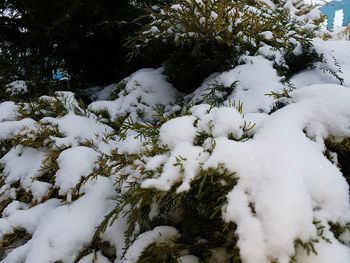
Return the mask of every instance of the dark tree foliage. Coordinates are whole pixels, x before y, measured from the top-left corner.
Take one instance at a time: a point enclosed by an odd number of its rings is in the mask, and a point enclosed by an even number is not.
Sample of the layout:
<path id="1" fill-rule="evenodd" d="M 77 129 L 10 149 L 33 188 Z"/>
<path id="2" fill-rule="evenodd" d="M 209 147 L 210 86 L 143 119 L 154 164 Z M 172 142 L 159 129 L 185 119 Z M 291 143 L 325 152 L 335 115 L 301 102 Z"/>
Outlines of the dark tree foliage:
<path id="1" fill-rule="evenodd" d="M 61 68 L 67 71 L 71 77 L 72 85 L 76 87 L 92 85 L 101 85 L 118 81 L 137 69 L 144 66 L 153 66 L 151 62 L 140 60 L 127 63 L 127 55 L 128 51 L 124 43 L 142 26 L 143 21 L 134 22 L 135 19 L 141 15 L 147 6 L 157 4 L 160 0 L 141 0 L 137 1 L 121 0 L 58 0 L 54 1 L 40 0 L 2 0 L 0 4 L 0 75 L 4 83 L 18 78 L 29 80 L 51 80 L 53 71 Z"/>
<path id="2" fill-rule="evenodd" d="M 181 47 L 174 47 L 172 50 L 172 54 L 167 58 L 164 64 L 165 68 L 165 73 L 168 77 L 169 81 L 178 89 L 185 92 L 193 91 L 193 90 L 201 85 L 204 79 L 211 75 L 213 73 L 223 71 L 238 65 L 238 55 L 231 47 L 223 45 L 218 45 L 215 43 L 212 44 L 194 45 L 195 46 L 188 45 Z"/>

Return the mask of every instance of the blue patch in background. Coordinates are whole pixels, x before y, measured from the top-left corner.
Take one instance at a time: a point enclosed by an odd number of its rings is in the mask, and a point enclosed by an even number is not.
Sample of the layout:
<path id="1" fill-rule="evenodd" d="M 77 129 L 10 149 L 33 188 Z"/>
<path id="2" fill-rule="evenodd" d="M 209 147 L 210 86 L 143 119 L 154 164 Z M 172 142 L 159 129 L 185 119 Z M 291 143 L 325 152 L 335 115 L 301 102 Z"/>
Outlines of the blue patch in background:
<path id="1" fill-rule="evenodd" d="M 347 26 L 350 22 L 350 0 L 344 0 L 340 1 L 333 1 L 328 3 L 324 6 L 320 8 L 321 12 L 327 16 L 328 23 L 327 24 L 327 28 L 332 29 L 334 28 L 334 24 L 335 12 L 343 9 L 344 17 L 342 26 Z"/>
<path id="2" fill-rule="evenodd" d="M 53 73 L 53 80 L 62 80 L 67 77 L 67 75 L 64 71 L 58 70 L 54 72 Z"/>

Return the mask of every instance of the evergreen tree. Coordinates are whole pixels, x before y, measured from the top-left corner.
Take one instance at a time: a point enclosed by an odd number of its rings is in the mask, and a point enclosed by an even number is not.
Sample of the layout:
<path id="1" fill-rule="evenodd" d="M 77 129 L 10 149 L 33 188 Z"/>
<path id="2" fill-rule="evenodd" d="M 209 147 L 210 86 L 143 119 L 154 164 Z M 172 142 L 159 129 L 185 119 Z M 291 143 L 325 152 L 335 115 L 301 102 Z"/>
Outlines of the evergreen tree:
<path id="1" fill-rule="evenodd" d="M 7 82 L 17 78 L 28 79 L 51 80 L 52 72 L 60 68 L 66 70 L 71 77 L 74 86 L 94 85 L 105 84 L 118 81 L 142 66 L 139 62 L 127 63 L 127 50 L 124 46 L 127 38 L 133 35 L 134 31 L 140 28 L 141 23 L 134 23 L 134 19 L 143 14 L 144 7 L 160 2 L 156 0 L 131 1 L 127 0 L 62 0 L 53 2 L 42 0 L 4 0 L 0 5 L 0 48 L 1 56 L 0 73 Z"/>
<path id="2" fill-rule="evenodd" d="M 165 50 L 165 71 L 172 83 L 179 89 L 186 92 L 190 92 L 197 88 L 207 76 L 213 73 L 233 68 L 240 63 L 240 56 L 244 54 L 256 55 L 263 46 L 276 50 L 281 53 L 281 58 L 288 54 L 299 55 L 309 52 L 312 38 L 316 36 L 323 18 L 317 10 L 309 5 L 296 1 L 289 0 L 269 2 L 260 0 L 248 1 L 214 0 L 177 0 L 175 5 L 162 5 L 161 9 L 149 13 L 151 22 L 145 26 L 131 44 L 133 49 L 132 56 L 136 56 L 147 51 L 151 47 L 157 46 L 157 50 Z M 278 65 L 285 64 L 285 60 L 277 61 Z"/>

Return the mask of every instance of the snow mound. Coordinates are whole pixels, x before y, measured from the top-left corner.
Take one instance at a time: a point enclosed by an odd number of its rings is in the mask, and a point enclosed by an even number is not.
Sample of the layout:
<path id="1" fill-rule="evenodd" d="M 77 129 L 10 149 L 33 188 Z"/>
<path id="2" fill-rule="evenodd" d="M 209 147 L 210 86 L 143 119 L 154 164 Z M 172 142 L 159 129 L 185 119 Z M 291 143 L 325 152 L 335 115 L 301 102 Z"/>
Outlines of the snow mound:
<path id="1" fill-rule="evenodd" d="M 118 94 L 118 98 L 113 101 L 100 101 L 94 102 L 89 105 L 89 109 L 95 112 L 107 111 L 110 117 L 115 120 L 119 117 L 122 117 L 128 114 L 133 118 L 138 120 L 138 116 L 143 115 L 149 120 L 156 112 L 154 111 L 154 107 L 158 105 L 162 105 L 164 106 L 176 103 L 177 99 L 181 94 L 168 82 L 166 80 L 166 76 L 162 74 L 164 69 L 160 68 L 161 69 L 143 69 L 136 72 L 125 80 L 125 88 Z"/>
<path id="2" fill-rule="evenodd" d="M 337 85 L 321 85 L 302 89 L 291 94 L 294 103 L 273 114 L 256 133 L 253 139 L 247 142 L 237 142 L 222 138 L 216 139 L 216 146 L 213 153 L 205 164 L 205 167 L 215 167 L 223 163 L 229 169 L 236 172 L 239 177 L 238 185 L 228 194 L 228 203 L 224 211 L 224 216 L 227 221 L 234 221 L 238 224 L 239 245 L 242 258 L 249 262 L 269 262 L 269 258 L 275 259 L 279 262 L 289 262 L 290 258 L 294 253 L 294 242 L 297 238 L 305 242 L 318 237 L 314 223 L 315 219 L 320 220 L 325 226 L 330 222 L 349 222 L 350 218 L 349 201 L 349 188 L 339 169 L 335 166 L 323 155 L 324 147 L 323 139 L 330 135 L 350 136 L 350 108 L 347 101 L 350 97 L 350 90 Z M 344 246 L 332 238 L 333 245 Z M 255 212 L 252 212 L 249 204 L 253 204 Z M 350 253 L 345 261 L 336 262 L 346 262 L 350 260 Z M 309 130 L 310 134 L 303 133 L 305 129 Z"/>
<path id="3" fill-rule="evenodd" d="M 16 106 L 14 102 L 8 101 L 0 103 L 0 122 L 6 121 L 10 121 L 15 120 L 16 116 L 17 116 L 16 111 L 17 113 L 18 106 Z"/>
<path id="4" fill-rule="evenodd" d="M 233 108 L 211 108 L 204 105 L 195 106 L 192 111 L 198 118 L 195 122 L 191 116 L 175 118 L 164 124 L 160 129 L 160 142 L 171 146 L 168 155 L 156 156 L 148 160 L 146 168 L 155 170 L 156 166 L 162 167 L 161 172 L 153 178 L 145 178 L 141 184 L 141 188 L 155 188 L 161 191 L 169 191 L 175 185 L 181 184 L 177 188 L 177 193 L 189 190 L 191 181 L 203 170 L 224 167 L 239 177 L 238 183 L 227 196 L 227 203 L 223 209 L 223 218 L 228 222 L 237 223 L 238 245 L 242 261 L 248 263 L 277 261 L 283 263 L 288 263 L 296 253 L 296 242 L 307 243 L 317 239 L 320 243 L 318 249 L 336 250 L 340 253 L 338 262 L 345 263 L 350 261 L 350 248 L 338 241 L 330 230 L 329 222 L 343 224 L 350 222 L 349 187 L 341 172 L 324 154 L 325 150 L 324 140 L 332 135 L 342 137 L 350 135 L 350 90 L 340 85 L 312 85 L 291 93 L 292 103 L 274 113 L 262 123 L 250 140 L 239 140 L 243 135 L 243 117 Z M 207 149 L 208 139 L 201 145 L 194 146 L 194 129 L 211 133 L 214 146 L 211 153 Z M 327 262 L 328 253 L 321 252 L 316 256 L 308 258 L 308 262 Z M 184 136 L 176 131 L 180 130 L 187 131 Z M 325 226 L 322 232 L 319 231 L 319 225 Z M 233 131 L 238 137 L 228 136 Z M 330 243 L 322 243 L 326 238 Z M 221 122 L 221 118 L 225 119 L 226 123 Z M 221 128 L 218 132 L 216 124 Z"/>
<path id="5" fill-rule="evenodd" d="M 273 107 L 274 99 L 265 95 L 268 93 L 281 91 L 285 86 L 281 83 L 282 78 L 278 76 L 276 71 L 273 67 L 273 62 L 260 56 L 255 57 L 245 57 L 244 60 L 245 64 L 238 66 L 231 70 L 220 74 L 217 76 L 205 81 L 203 85 L 191 95 L 191 103 L 197 104 L 205 101 L 208 96 L 216 87 L 221 86 L 232 89 L 223 99 L 223 104 L 228 106 L 231 102 L 240 101 L 243 105 L 244 113 L 261 112 L 269 113 Z M 216 98 L 220 94 L 214 94 Z"/>
<path id="6" fill-rule="evenodd" d="M 97 152 L 90 148 L 82 146 L 77 146 L 79 147 L 70 148 L 61 152 L 57 160 L 58 165 L 59 169 L 55 175 L 56 185 L 59 186 L 61 192 L 65 194 L 77 185 L 82 177 L 84 178 L 93 172 L 95 164 L 97 161 L 99 156 Z"/>

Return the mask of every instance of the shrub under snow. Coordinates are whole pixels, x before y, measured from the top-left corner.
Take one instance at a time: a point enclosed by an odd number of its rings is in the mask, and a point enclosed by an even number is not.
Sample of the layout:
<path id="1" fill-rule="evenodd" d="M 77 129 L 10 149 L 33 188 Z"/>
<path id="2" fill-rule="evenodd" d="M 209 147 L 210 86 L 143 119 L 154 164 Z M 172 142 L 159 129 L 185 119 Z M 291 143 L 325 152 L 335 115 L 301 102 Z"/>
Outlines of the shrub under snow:
<path id="1" fill-rule="evenodd" d="M 178 92 L 166 81 L 162 69 L 138 71 L 120 84 L 126 87 L 121 91 L 116 87 L 110 101 L 97 101 L 85 108 L 75 98 L 72 92 L 58 92 L 51 96 L 43 96 L 29 103 L 0 102 L 0 243 L 5 252 L 1 255 L 3 263 L 94 262 L 100 263 L 165 262 L 195 263 L 199 262 L 288 263 L 350 263 L 350 231 L 349 174 L 344 159 L 350 152 L 347 142 L 350 136 L 350 94 L 349 83 L 350 47 L 347 42 L 327 42 L 343 69 L 344 87 L 334 84 L 337 80 L 333 75 L 323 75 L 321 68 L 302 72 L 290 79 L 297 89 L 292 91 L 286 91 L 271 61 L 260 56 L 244 58 L 247 63 L 207 79 L 197 91 L 186 96 Z"/>

